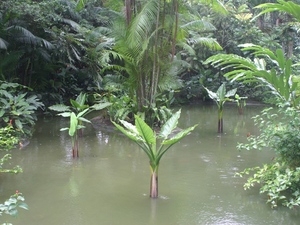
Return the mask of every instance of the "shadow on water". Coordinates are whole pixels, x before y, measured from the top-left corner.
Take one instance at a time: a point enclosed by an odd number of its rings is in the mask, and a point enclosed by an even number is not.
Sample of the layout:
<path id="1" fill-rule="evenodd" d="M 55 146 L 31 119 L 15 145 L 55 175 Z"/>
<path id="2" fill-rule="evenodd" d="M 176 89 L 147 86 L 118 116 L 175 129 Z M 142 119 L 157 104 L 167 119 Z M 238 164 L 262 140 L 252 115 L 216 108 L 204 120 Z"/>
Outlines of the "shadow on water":
<path id="1" fill-rule="evenodd" d="M 217 114 L 215 105 L 192 105 L 182 109 L 179 127 L 185 128 L 198 123 L 198 127 L 189 135 L 167 153 L 161 162 L 159 177 L 159 198 L 154 200 L 149 198 L 149 189 L 150 175 L 148 161 L 143 152 L 133 143 L 125 137 L 115 132 L 95 129 L 89 125 L 84 132 L 84 136 L 80 141 L 80 157 L 77 161 L 72 159 L 70 139 L 66 133 L 60 133 L 59 128 L 67 126 L 67 121 L 60 118 L 56 118 L 49 121 L 39 121 L 36 131 L 29 145 L 23 149 L 13 151 L 13 163 L 18 164 L 23 168 L 24 173 L 16 175 L 1 175 L 0 191 L 3 200 L 17 189 L 23 193 L 30 207 L 29 211 L 21 210 L 18 218 L 9 220 L 15 225 L 51 225 L 55 224 L 76 225 L 122 225 L 148 225 L 182 225 L 205 224 L 214 225 L 237 224 L 241 225 L 290 224 L 299 224 L 299 211 L 292 211 L 282 208 L 273 211 L 265 202 L 265 196 L 258 194 L 258 188 L 248 191 L 243 190 L 244 178 L 238 178 L 233 175 L 247 167 L 260 165 L 269 162 L 273 156 L 273 152 L 265 151 L 236 151 L 237 142 L 245 142 L 248 133 L 254 134 L 258 132 L 253 124 L 251 117 L 259 113 L 261 106 L 247 106 L 244 115 L 238 115 L 236 107 L 229 105 L 225 107 L 224 118 L 224 134 L 217 135 Z"/>

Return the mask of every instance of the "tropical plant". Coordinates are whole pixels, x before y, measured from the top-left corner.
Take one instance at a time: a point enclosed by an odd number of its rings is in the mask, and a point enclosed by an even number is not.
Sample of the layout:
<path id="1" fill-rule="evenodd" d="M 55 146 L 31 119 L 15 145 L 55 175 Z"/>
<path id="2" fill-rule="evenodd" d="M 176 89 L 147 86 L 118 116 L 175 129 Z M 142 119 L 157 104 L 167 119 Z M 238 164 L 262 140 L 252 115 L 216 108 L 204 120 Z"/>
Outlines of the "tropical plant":
<path id="1" fill-rule="evenodd" d="M 15 147 L 19 142 L 18 133 L 14 128 L 12 125 L 13 124 L 9 124 L 5 127 L 0 128 L 0 150 L 9 150 Z"/>
<path id="2" fill-rule="evenodd" d="M 117 18 L 114 22 L 112 30 L 112 37 L 114 37 L 116 42 L 112 49 L 103 54 L 103 62 L 107 64 L 106 70 L 117 70 L 127 77 L 126 84 L 131 98 L 136 98 L 138 111 L 145 113 L 145 120 L 152 126 L 155 111 L 150 109 L 157 106 L 157 99 L 162 93 L 178 89 L 182 87 L 182 83 L 178 76 L 182 71 L 189 67 L 189 64 L 181 57 L 186 54 L 192 55 L 195 54 L 192 45 L 202 44 L 215 49 L 222 49 L 214 39 L 198 35 L 203 31 L 211 31 L 214 27 L 207 21 L 200 20 L 196 15 L 189 17 L 187 11 L 186 6 L 182 1 L 174 0 L 170 1 L 152 0 L 150 1 L 142 1 L 138 4 L 134 1 L 127 1 L 125 6 L 126 16 Z M 204 27 L 209 27 L 205 30 Z"/>
<path id="3" fill-rule="evenodd" d="M 300 17 L 299 13 L 298 13 L 300 9 L 300 5 L 292 1 L 289 1 L 277 0 L 278 3 L 268 3 L 260 4 L 254 8 L 263 9 L 265 9 L 259 13 L 256 17 L 258 17 L 264 14 L 272 12 L 278 12 L 278 11 L 290 14 L 294 18 L 300 22 Z"/>
<path id="4" fill-rule="evenodd" d="M 235 96 L 237 90 L 236 88 L 228 91 L 226 91 L 226 85 L 224 82 L 218 89 L 216 92 L 211 91 L 208 89 L 204 87 L 208 94 L 211 99 L 215 101 L 218 107 L 218 133 L 223 133 L 223 117 L 224 105 L 226 101 L 235 101 L 229 97 L 231 97 Z"/>
<path id="5" fill-rule="evenodd" d="M 223 66 L 223 69 L 234 69 L 226 73 L 223 75 L 232 81 L 253 82 L 257 82 L 269 88 L 272 94 L 285 102 L 289 102 L 293 106 L 298 106 L 300 99 L 296 94 L 298 87 L 298 82 L 294 82 L 293 67 L 297 64 L 293 64 L 291 59 L 286 59 L 282 50 L 278 48 L 275 53 L 266 48 L 257 45 L 249 44 L 245 44 L 241 46 L 243 51 L 253 51 L 254 59 L 246 58 L 232 54 L 221 54 L 215 55 L 207 59 L 204 63 L 210 63 L 215 66 L 219 67 Z M 268 62 L 271 65 L 267 65 Z"/>
<path id="6" fill-rule="evenodd" d="M 249 97 L 244 97 L 240 96 L 237 94 L 235 94 L 234 99 L 235 97 L 235 101 L 237 104 L 239 114 L 242 115 L 243 113 L 243 109 L 246 105 L 246 99 Z"/>
<path id="7" fill-rule="evenodd" d="M 17 190 L 15 194 L 13 195 L 7 200 L 4 203 L 0 204 L 0 216 L 2 216 L 4 214 L 10 215 L 14 217 L 16 217 L 18 214 L 18 208 L 21 208 L 27 210 L 29 209 L 28 205 L 24 202 L 25 200 L 24 196 Z M 2 225 L 13 225 L 10 223 L 5 223 Z"/>
<path id="8" fill-rule="evenodd" d="M 86 93 L 80 93 L 75 100 L 71 99 L 70 100 L 71 106 L 68 106 L 61 104 L 50 106 L 49 109 L 55 111 L 60 112 L 62 112 L 57 115 L 64 117 L 70 118 L 70 120 L 69 127 L 63 128 L 61 128 L 61 132 L 62 131 L 68 130 L 68 133 L 72 140 L 72 152 L 73 158 L 79 157 L 79 148 L 78 131 L 86 127 L 82 124 L 84 123 L 82 122 L 89 123 L 91 122 L 89 120 L 85 118 L 86 115 L 95 110 L 101 110 L 111 105 L 112 104 L 108 102 L 104 103 L 97 103 L 91 106 L 90 106 L 86 104 L 87 98 L 87 97 Z"/>
<path id="9" fill-rule="evenodd" d="M 17 135 L 15 130 L 12 125 L 9 124 L 7 127 L 1 128 L 0 129 L 0 151 L 8 151 L 17 146 L 19 142 L 19 138 L 15 135 Z M 22 168 L 19 167 L 21 166 L 15 166 L 14 168 L 10 169 L 6 168 L 5 166 L 7 163 L 12 157 L 12 155 L 10 154 L 5 154 L 0 160 L 0 173 L 17 173 L 22 172 Z"/>
<path id="10" fill-rule="evenodd" d="M 276 155 L 271 163 L 251 168 L 246 168 L 243 172 L 236 174 L 242 177 L 248 176 L 247 182 L 243 185 L 245 189 L 250 189 L 256 184 L 261 184 L 260 193 L 266 193 L 268 197 L 267 203 L 269 203 L 272 208 L 282 205 L 292 208 L 300 205 L 300 191 L 299 187 L 300 173 L 300 150 L 299 145 L 300 129 L 299 131 L 300 121 L 299 112 L 294 108 L 281 106 L 276 113 L 273 108 L 264 109 L 261 114 L 254 117 L 254 121 L 260 130 L 260 134 L 257 136 L 248 136 L 248 143 L 240 143 L 237 148 L 241 150 L 243 149 L 250 150 L 254 149 L 261 150 L 267 148 L 272 149 Z"/>
<path id="11" fill-rule="evenodd" d="M 26 136 L 30 136 L 32 131 L 33 126 L 34 126 L 37 119 L 36 112 L 39 108 L 43 108 L 43 103 L 40 102 L 36 95 L 32 95 L 27 98 L 27 92 L 23 93 L 26 88 L 25 86 L 20 85 L 16 83 L 8 83 L 2 81 L 0 84 L 0 117 L 1 125 L 5 126 L 9 123 L 15 127 L 16 127 L 18 131 Z"/>
<path id="12" fill-rule="evenodd" d="M 251 45 L 246 45 L 244 49 L 254 51 L 254 61 L 236 56 L 228 56 L 229 62 L 228 65 L 222 57 L 218 59 L 216 58 L 210 62 L 225 66 L 225 68 L 234 68 L 234 70 L 225 74 L 231 79 L 247 81 L 259 81 L 262 85 L 266 85 L 277 98 L 279 101 L 277 112 L 272 112 L 272 108 L 266 109 L 262 111 L 261 115 L 254 117 L 255 124 L 260 128 L 260 134 L 257 136 L 248 136 L 249 144 L 239 144 L 238 148 L 247 150 L 256 149 L 260 150 L 266 148 L 273 149 L 276 155 L 271 163 L 259 167 L 247 168 L 237 175 L 243 176 L 247 175 L 249 176 L 244 186 L 245 189 L 249 189 L 256 184 L 261 184 L 260 193 L 266 193 L 268 197 L 267 202 L 274 208 L 281 204 L 292 209 L 300 205 L 300 192 L 299 188 L 300 172 L 299 130 L 300 120 L 298 108 L 299 106 L 299 78 L 293 70 L 297 64 L 293 64 L 291 59 L 280 49 L 274 53 L 268 49 L 259 46 Z M 290 13 L 299 21 L 299 15 L 296 13 L 299 6 L 292 2 L 279 0 L 278 3 L 268 3 L 257 6 L 257 8 L 267 8 L 259 14 L 259 16 L 268 12 L 279 11 Z M 267 66 L 267 62 L 272 64 Z"/>
<path id="13" fill-rule="evenodd" d="M 117 128 L 129 138 L 135 142 L 145 152 L 149 159 L 150 163 L 151 178 L 150 185 L 150 198 L 158 198 L 158 170 L 161 158 L 172 146 L 178 142 L 192 131 L 197 125 L 188 128 L 180 131 L 179 133 L 175 134 L 172 133 L 177 126 L 181 111 L 179 110 L 164 124 L 158 134 L 147 125 L 139 116 L 135 115 L 135 126 L 123 120 L 119 120 L 124 127 L 114 122 L 113 123 Z M 161 139 L 159 148 L 158 145 L 158 139 Z"/>

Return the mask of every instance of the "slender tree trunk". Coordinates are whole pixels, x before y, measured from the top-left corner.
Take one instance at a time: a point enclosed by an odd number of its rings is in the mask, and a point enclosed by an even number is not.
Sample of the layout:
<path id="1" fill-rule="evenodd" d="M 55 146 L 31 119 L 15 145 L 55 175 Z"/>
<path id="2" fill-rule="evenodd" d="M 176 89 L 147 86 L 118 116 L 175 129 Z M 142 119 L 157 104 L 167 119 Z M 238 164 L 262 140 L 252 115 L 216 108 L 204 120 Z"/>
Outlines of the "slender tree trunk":
<path id="1" fill-rule="evenodd" d="M 79 142 L 78 137 L 76 132 L 72 145 L 72 152 L 73 158 L 78 158 L 79 156 Z"/>
<path id="2" fill-rule="evenodd" d="M 126 19 L 127 27 L 131 21 L 132 18 L 133 4 L 132 0 L 125 0 L 125 9 Z"/>
<path id="3" fill-rule="evenodd" d="M 151 175 L 150 186 L 150 197 L 153 198 L 157 198 L 158 196 L 158 178 L 157 169 L 155 170 L 153 170 Z"/>
<path id="4" fill-rule="evenodd" d="M 218 113 L 218 133 L 223 133 L 223 110 L 219 110 Z"/>
<path id="5" fill-rule="evenodd" d="M 238 106 L 238 110 L 240 115 L 243 115 L 244 114 L 244 110 L 242 106 Z"/>
<path id="6" fill-rule="evenodd" d="M 176 0 L 174 0 L 173 4 L 174 4 L 175 21 L 175 25 L 173 37 L 172 44 L 172 56 L 171 60 L 173 61 L 174 59 L 176 47 L 176 41 L 178 29 L 178 1 Z"/>
<path id="7" fill-rule="evenodd" d="M 155 38 L 155 42 L 153 48 L 154 56 L 152 70 L 152 74 L 150 80 L 150 89 L 148 98 L 150 106 L 154 103 L 155 103 L 155 98 L 159 76 L 159 70 L 160 72 L 159 65 L 159 49 L 158 51 L 159 43 L 159 30 L 158 30 L 160 23 L 159 24 L 160 18 L 160 1 L 158 1 L 158 8 L 156 20 L 155 33 L 156 31 Z"/>

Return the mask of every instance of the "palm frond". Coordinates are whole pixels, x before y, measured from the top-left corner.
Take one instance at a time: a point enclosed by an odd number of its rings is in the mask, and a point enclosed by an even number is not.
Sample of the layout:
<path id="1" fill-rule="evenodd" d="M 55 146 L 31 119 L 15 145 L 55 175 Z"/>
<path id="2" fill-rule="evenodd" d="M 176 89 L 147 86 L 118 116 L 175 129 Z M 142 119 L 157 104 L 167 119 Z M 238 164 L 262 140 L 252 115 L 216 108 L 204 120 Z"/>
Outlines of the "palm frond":
<path id="1" fill-rule="evenodd" d="M 63 18 L 60 20 L 64 23 L 69 25 L 74 29 L 78 31 L 79 30 L 81 26 L 79 24 L 72 20 L 64 18 Z"/>
<path id="2" fill-rule="evenodd" d="M 259 13 L 256 17 L 253 18 L 253 20 L 258 17 L 264 14 L 276 11 L 284 12 L 290 14 L 300 22 L 300 13 L 299 15 L 300 9 L 300 5 L 295 3 L 291 1 L 276 0 L 279 2 L 277 3 L 269 3 L 261 4 L 255 7 L 256 8 L 264 9 L 263 11 Z"/>
<path id="3" fill-rule="evenodd" d="M 198 0 L 202 3 L 210 6 L 215 12 L 223 14 L 227 14 L 229 13 L 222 1 L 216 0 Z"/>
<path id="4" fill-rule="evenodd" d="M 197 36 L 199 37 L 194 37 L 191 39 L 189 39 L 189 42 L 195 44 L 199 44 L 207 47 L 211 49 L 212 50 L 222 50 L 222 48 L 219 43 L 215 39 L 208 37 L 203 37 Z"/>
<path id="5" fill-rule="evenodd" d="M 195 29 L 200 32 L 203 31 L 207 32 L 208 31 L 215 31 L 216 29 L 214 25 L 207 21 L 203 19 L 199 20 L 194 20 L 184 24 L 180 27 L 183 29 L 190 29 L 195 30 Z"/>
<path id="6" fill-rule="evenodd" d="M 8 41 L 7 43 L 4 39 L 0 38 L 0 49 L 7 49 L 8 45 Z"/>
<path id="7" fill-rule="evenodd" d="M 149 0 L 144 6 L 140 13 L 135 17 L 130 25 L 129 35 L 127 40 L 127 44 L 133 49 L 137 49 L 137 51 L 139 51 L 144 42 L 153 31 L 153 26 L 157 16 L 158 10 L 158 1 L 154 0 Z"/>
<path id="8" fill-rule="evenodd" d="M 196 53 L 194 48 L 190 45 L 184 42 L 180 42 L 176 44 L 178 45 L 177 46 L 181 47 L 183 49 L 187 52 L 188 52 L 189 55 L 195 55 Z"/>

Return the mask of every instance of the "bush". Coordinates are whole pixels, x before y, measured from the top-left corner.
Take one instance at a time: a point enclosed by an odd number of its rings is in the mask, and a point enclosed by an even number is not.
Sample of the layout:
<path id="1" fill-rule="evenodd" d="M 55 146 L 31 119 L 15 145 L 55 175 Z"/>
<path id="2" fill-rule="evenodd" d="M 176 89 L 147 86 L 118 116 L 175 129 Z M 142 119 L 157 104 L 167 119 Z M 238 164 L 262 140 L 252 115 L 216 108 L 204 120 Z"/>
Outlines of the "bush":
<path id="1" fill-rule="evenodd" d="M 271 164 L 266 164 L 260 167 L 248 168 L 236 175 L 244 176 L 251 174 L 244 186 L 245 189 L 249 189 L 256 184 L 261 184 L 260 193 L 266 193 L 268 198 L 267 203 L 270 203 L 272 208 L 276 207 L 280 204 L 292 208 L 300 205 L 300 128 L 300 123 L 299 112 L 294 108 L 281 107 L 277 113 L 272 113 L 272 108 L 263 110 L 261 115 L 254 117 L 255 123 L 259 126 L 261 133 L 259 136 L 255 137 L 249 136 L 249 144 L 239 144 L 238 149 L 248 149 L 246 150 L 257 149 L 261 150 L 267 148 L 273 149 L 276 155 Z"/>

